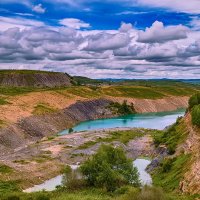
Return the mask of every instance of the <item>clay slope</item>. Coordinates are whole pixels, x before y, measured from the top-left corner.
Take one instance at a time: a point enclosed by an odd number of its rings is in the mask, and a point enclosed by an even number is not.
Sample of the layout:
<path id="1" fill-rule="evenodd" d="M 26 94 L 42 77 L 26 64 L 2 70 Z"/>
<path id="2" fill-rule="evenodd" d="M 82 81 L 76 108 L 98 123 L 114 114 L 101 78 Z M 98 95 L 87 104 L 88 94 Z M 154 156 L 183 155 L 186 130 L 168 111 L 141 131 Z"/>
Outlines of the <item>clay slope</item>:
<path id="1" fill-rule="evenodd" d="M 161 112 L 172 111 L 176 110 L 180 108 L 186 108 L 188 107 L 188 103 L 189 97 L 183 96 L 185 97 L 178 97 L 170 96 L 172 97 L 167 97 L 160 99 L 154 99 L 156 100 L 150 99 L 141 99 L 131 98 L 127 98 L 125 99 L 129 102 L 127 103 L 133 103 L 135 109 L 137 113 L 155 112 Z M 120 102 L 122 103 L 124 100 L 124 98 L 115 98 L 111 97 L 110 100 Z"/>
<path id="2" fill-rule="evenodd" d="M 0 150 L 5 150 L 0 153 L 7 153 L 4 148 L 11 149 L 22 148 L 29 143 L 36 141 L 46 136 L 58 133 L 60 131 L 68 128 L 79 122 L 95 119 L 102 118 L 113 117 L 112 112 L 107 108 L 111 101 L 103 99 L 99 99 L 95 100 L 78 102 L 64 109 L 54 113 L 50 114 L 36 116 L 32 116 L 24 118 L 19 121 L 15 124 L 0 129 Z"/>
<path id="3" fill-rule="evenodd" d="M 0 71 L 0 86 L 7 87 L 35 87 L 33 88 L 49 87 L 51 88 L 56 87 L 67 86 L 71 85 L 72 79 L 68 74 L 63 73 L 51 72 L 31 71 L 26 70 L 24 71 L 10 70 L 2 71 L 4 70 Z"/>
<path id="4" fill-rule="evenodd" d="M 200 192 L 200 147 L 200 129 L 196 128 L 197 127 L 192 126 L 190 113 L 188 113 L 185 118 L 185 120 L 189 134 L 187 139 L 185 143 L 183 144 L 182 148 L 186 154 L 191 154 L 191 159 L 192 157 L 190 168 L 184 176 L 183 180 L 180 184 L 180 189 L 185 193 L 195 194 L 199 194 Z"/>

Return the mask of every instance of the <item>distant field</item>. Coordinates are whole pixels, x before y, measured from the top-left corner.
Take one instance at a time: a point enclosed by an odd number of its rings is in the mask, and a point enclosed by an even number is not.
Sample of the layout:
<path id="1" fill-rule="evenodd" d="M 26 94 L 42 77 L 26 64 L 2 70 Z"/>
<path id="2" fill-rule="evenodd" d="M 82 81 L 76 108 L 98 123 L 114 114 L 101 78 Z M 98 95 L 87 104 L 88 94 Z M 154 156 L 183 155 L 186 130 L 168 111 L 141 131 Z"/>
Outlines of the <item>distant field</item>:
<path id="1" fill-rule="evenodd" d="M 47 88 L 15 87 L 0 87 L 0 95 L 13 96 L 26 94 L 32 92 L 54 91 L 64 95 L 74 95 L 79 97 L 88 98 L 94 98 L 107 96 L 116 97 L 138 98 L 153 99 L 157 99 L 162 98 L 168 96 L 189 96 L 200 91 L 200 87 L 198 85 L 196 86 L 189 84 L 182 83 L 182 84 L 178 83 L 180 84 L 165 84 L 161 85 L 157 84 L 154 84 L 150 86 L 148 84 L 147 86 L 143 85 L 134 85 L 136 84 L 130 85 L 122 85 L 100 86 L 73 86 L 58 88 Z"/>

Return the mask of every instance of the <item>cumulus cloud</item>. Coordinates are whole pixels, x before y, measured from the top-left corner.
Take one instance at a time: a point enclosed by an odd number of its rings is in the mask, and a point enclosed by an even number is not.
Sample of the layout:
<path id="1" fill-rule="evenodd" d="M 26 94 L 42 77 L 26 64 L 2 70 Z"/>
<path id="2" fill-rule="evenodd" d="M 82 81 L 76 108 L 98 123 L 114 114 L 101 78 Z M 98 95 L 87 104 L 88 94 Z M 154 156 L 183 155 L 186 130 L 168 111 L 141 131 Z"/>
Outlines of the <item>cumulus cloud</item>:
<path id="1" fill-rule="evenodd" d="M 165 27 L 164 26 L 162 22 L 157 21 L 155 22 L 154 22 L 150 28 L 146 28 L 146 30 L 144 31 L 140 31 L 138 37 L 138 42 L 147 43 L 162 43 L 173 40 L 178 40 L 187 38 L 187 30 L 189 29 L 182 25 L 175 26 L 171 26 Z"/>
<path id="2" fill-rule="evenodd" d="M 149 28 L 142 32 L 137 30 L 130 24 L 122 23 L 119 30 L 82 30 L 75 26 L 70 27 L 68 26 L 53 27 L 45 25 L 41 22 L 32 20 L 28 21 L 22 18 L 12 19 L 3 18 L 0 24 L 4 23 L 11 24 L 14 28 L 4 27 L 0 32 L 0 67 L 26 68 L 43 69 L 65 71 L 72 74 L 85 75 L 87 76 L 93 74 L 97 78 L 106 77 L 133 77 L 163 77 L 175 77 L 181 75 L 190 75 L 195 73 L 198 74 L 200 63 L 200 37 L 198 31 L 190 30 L 188 37 L 186 37 L 187 30 L 182 26 L 165 27 L 161 22 L 156 22 Z M 178 34 L 178 30 L 183 30 L 184 33 L 174 37 L 174 28 Z"/>
<path id="3" fill-rule="evenodd" d="M 38 5 L 33 6 L 32 10 L 35 12 L 43 14 L 44 12 L 45 14 L 46 9 L 42 7 L 42 4 L 38 4 Z"/>
<path id="4" fill-rule="evenodd" d="M 10 28 L 17 27 L 21 29 L 24 29 L 30 27 L 28 28 L 33 27 L 38 27 L 45 26 L 45 24 L 43 22 L 35 20 L 22 18 L 21 17 L 13 18 L 5 17 L 1 17 L 0 19 L 0 23 L 1 31 L 6 30 Z"/>
<path id="5" fill-rule="evenodd" d="M 147 6 L 156 7 L 164 8 L 169 9 L 175 11 L 183 12 L 188 13 L 199 14 L 200 12 L 200 4 L 199 0 L 189 0 L 191 1 L 185 0 L 151 0 L 137 0 L 138 4 Z"/>
<path id="6" fill-rule="evenodd" d="M 72 18 L 67 18 L 60 20 L 59 23 L 64 26 L 71 28 L 77 29 L 84 28 L 89 28 L 90 26 L 90 24 L 88 23 L 86 23 L 78 19 Z"/>
<path id="7" fill-rule="evenodd" d="M 90 51 L 99 51 L 112 50 L 124 47 L 125 46 L 130 42 L 130 37 L 126 34 L 119 33 L 117 34 L 102 33 L 104 32 L 97 34 L 89 37 L 88 41 L 88 45 L 83 49 Z"/>

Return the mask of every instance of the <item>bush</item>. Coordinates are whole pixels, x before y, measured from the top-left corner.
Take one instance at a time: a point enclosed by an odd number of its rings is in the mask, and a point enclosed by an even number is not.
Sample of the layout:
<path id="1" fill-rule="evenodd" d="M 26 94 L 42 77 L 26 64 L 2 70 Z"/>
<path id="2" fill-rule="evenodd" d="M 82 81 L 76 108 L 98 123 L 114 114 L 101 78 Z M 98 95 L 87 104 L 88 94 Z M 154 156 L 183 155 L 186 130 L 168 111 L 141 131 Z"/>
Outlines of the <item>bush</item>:
<path id="1" fill-rule="evenodd" d="M 39 194 L 36 198 L 36 200 L 50 200 L 50 199 L 47 195 L 43 194 Z"/>
<path id="2" fill-rule="evenodd" d="M 84 180 L 82 179 L 81 174 L 77 171 L 79 170 L 72 170 L 70 166 L 67 166 L 64 170 L 64 176 L 62 181 L 62 185 L 68 190 L 74 191 L 75 190 L 83 189 L 86 185 Z"/>
<path id="3" fill-rule="evenodd" d="M 125 154 L 123 150 L 120 148 L 113 148 L 112 146 L 102 145 L 94 156 L 81 165 L 80 169 L 88 185 L 91 186 L 104 188 L 108 191 L 113 191 L 120 187 L 124 185 L 130 184 L 136 186 L 136 187 L 140 185 L 139 177 L 138 173 L 137 168 L 133 167 L 133 164 L 131 160 L 127 159 Z"/>
<path id="4" fill-rule="evenodd" d="M 194 95 L 189 99 L 189 109 L 191 110 L 195 105 L 199 105 L 200 103 L 200 93 L 198 93 Z"/>
<path id="5" fill-rule="evenodd" d="M 122 104 L 118 103 L 119 102 L 114 102 L 109 105 L 109 109 L 110 108 L 115 112 L 118 114 L 122 115 L 126 115 L 136 113 L 133 103 L 130 104 L 132 105 L 128 105 L 126 100 L 124 100 Z"/>
<path id="6" fill-rule="evenodd" d="M 5 200 L 20 200 L 20 197 L 16 196 L 17 195 L 12 195 L 6 198 L 8 199 Z"/>
<path id="7" fill-rule="evenodd" d="M 192 114 L 192 124 L 197 126 L 200 127 L 200 105 L 195 105 L 192 109 L 191 116 Z"/>
<path id="8" fill-rule="evenodd" d="M 162 190 L 162 189 L 154 187 L 150 187 L 146 186 L 140 190 L 133 189 L 123 196 L 118 199 L 121 200 L 166 200 L 166 198 L 163 191 Z"/>
<path id="9" fill-rule="evenodd" d="M 173 158 L 171 159 L 165 159 L 162 164 L 162 172 L 169 172 L 171 169 L 175 160 L 177 159 Z"/>

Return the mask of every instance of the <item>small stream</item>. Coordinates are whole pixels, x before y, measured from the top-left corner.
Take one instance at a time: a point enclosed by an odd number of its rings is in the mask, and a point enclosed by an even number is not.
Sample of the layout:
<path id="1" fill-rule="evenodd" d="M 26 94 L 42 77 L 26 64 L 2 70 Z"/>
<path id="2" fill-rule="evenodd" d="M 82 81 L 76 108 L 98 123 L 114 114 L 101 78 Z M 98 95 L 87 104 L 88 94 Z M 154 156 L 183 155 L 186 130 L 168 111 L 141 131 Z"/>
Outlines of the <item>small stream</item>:
<path id="1" fill-rule="evenodd" d="M 139 159 L 137 159 L 133 162 L 134 166 L 138 169 L 140 179 L 142 186 L 147 185 L 151 185 L 152 183 L 152 179 L 149 173 L 146 172 L 147 165 L 148 166 L 151 162 L 151 160 L 138 158 Z"/>
<path id="2" fill-rule="evenodd" d="M 62 183 L 62 181 L 63 175 L 60 175 L 48 180 L 43 183 L 27 189 L 22 192 L 24 192 L 28 193 L 35 192 L 44 191 L 42 190 L 48 191 L 52 191 L 56 189 L 56 187 L 61 185 Z M 133 161 L 133 165 L 138 169 L 140 181 L 141 181 L 142 185 L 150 185 L 152 184 L 152 180 L 150 175 L 145 171 L 146 167 L 151 163 L 151 161 L 146 159 L 135 159 L 137 160 Z M 71 165 L 72 169 L 77 169 L 77 165 L 76 167 L 72 167 Z"/>

